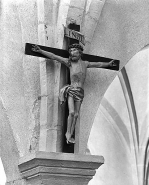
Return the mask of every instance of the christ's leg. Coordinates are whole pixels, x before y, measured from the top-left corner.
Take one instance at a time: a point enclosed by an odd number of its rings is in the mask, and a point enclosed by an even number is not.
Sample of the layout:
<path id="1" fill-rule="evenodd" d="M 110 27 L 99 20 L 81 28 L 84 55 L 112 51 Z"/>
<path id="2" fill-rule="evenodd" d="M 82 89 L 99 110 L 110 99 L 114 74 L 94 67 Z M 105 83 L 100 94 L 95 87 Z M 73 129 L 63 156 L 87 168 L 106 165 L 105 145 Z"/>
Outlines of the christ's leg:
<path id="1" fill-rule="evenodd" d="M 74 104 L 74 116 L 71 128 L 71 138 L 74 132 L 75 127 L 78 117 L 81 105 L 82 102 L 78 101 L 75 101 Z"/>
<path id="2" fill-rule="evenodd" d="M 67 131 L 65 135 L 68 142 L 72 142 L 70 141 L 71 137 L 71 129 L 74 117 L 74 101 L 72 97 L 70 96 L 68 96 L 68 103 L 69 115 L 67 121 Z"/>

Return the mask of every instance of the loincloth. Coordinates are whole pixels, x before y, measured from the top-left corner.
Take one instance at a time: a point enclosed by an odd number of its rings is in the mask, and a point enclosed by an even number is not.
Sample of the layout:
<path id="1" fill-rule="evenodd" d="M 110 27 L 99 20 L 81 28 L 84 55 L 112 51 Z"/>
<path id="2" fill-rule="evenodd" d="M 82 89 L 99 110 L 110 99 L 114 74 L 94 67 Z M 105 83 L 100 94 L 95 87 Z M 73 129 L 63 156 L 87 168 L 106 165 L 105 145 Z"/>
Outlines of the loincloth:
<path id="1" fill-rule="evenodd" d="M 72 98 L 76 101 L 78 101 L 82 102 L 84 97 L 84 90 L 80 87 L 74 87 L 70 85 L 67 85 L 63 87 L 60 91 L 59 97 L 60 101 L 60 104 L 63 104 L 67 99 L 68 95 L 72 97 L 74 97 Z"/>

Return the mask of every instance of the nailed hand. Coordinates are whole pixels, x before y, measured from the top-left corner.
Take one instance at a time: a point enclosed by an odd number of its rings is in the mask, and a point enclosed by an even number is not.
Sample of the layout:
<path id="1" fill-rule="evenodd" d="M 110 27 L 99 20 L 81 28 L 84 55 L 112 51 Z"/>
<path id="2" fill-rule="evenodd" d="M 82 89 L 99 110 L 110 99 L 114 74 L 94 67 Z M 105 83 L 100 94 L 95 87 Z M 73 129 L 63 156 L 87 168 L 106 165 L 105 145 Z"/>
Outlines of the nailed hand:
<path id="1" fill-rule="evenodd" d="M 40 52 L 41 50 L 39 46 L 37 45 L 31 45 L 33 46 L 32 51 L 36 52 Z"/>
<path id="2" fill-rule="evenodd" d="M 109 62 L 109 66 L 113 67 L 118 65 L 116 64 L 114 59 Z"/>

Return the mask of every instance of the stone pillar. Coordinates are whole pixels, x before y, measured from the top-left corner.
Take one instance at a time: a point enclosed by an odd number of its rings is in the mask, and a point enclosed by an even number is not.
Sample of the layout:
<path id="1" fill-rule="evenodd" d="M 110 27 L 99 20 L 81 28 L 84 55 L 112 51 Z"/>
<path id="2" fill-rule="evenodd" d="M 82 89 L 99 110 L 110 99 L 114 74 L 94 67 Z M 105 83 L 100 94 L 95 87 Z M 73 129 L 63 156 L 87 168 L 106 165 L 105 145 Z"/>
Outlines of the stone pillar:
<path id="1" fill-rule="evenodd" d="M 64 75 L 62 75 L 61 64 L 55 62 L 53 63 L 52 61 L 45 63 L 45 59 L 40 58 L 40 84 L 41 92 L 40 103 L 41 101 L 40 108 L 40 126 L 39 147 L 39 151 L 58 152 L 62 152 L 63 134 L 63 112 L 60 107 L 58 97 L 60 88 L 63 83 L 63 78 L 60 77 Z M 53 1 L 37 0 L 38 14 L 38 44 L 58 48 L 63 48 L 64 36 L 64 30 L 63 25 L 66 25 L 67 15 L 69 7 L 69 0 L 65 1 L 60 1 L 60 3 L 55 3 L 58 1 Z M 49 11 L 47 7 L 52 7 Z M 50 11 L 52 8 L 52 12 Z"/>
<path id="2" fill-rule="evenodd" d="M 27 185 L 87 185 L 88 183 L 92 178 L 95 174 L 95 170 L 104 163 L 104 158 L 101 156 L 97 156 L 74 154 L 46 152 L 38 152 L 36 153 L 26 157 L 21 158 L 20 161 L 19 167 L 22 177 L 22 178 L 26 179 L 26 181 Z"/>

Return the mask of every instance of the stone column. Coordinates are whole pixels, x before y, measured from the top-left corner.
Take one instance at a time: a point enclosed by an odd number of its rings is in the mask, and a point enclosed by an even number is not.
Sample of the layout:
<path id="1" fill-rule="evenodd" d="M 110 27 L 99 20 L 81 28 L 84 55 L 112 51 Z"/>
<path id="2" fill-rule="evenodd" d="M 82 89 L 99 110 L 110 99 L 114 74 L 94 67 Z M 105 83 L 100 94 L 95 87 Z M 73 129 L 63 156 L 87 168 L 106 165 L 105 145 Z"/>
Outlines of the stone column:
<path id="1" fill-rule="evenodd" d="M 45 59 L 39 57 L 40 63 L 40 84 L 41 92 L 40 103 L 41 101 L 40 108 L 40 126 L 39 147 L 39 151 L 58 152 L 62 152 L 63 134 L 62 136 L 63 128 L 63 113 L 60 108 L 59 103 L 58 97 L 60 88 L 63 83 L 63 78 L 61 78 L 62 71 L 61 68 L 61 64 L 54 62 L 45 62 Z M 58 48 L 63 48 L 64 36 L 64 29 L 63 27 L 66 23 L 69 6 L 69 0 L 65 1 L 60 1 L 60 3 L 53 1 L 37 0 L 38 14 L 38 44 Z M 49 14 L 48 21 L 47 19 L 47 11 L 46 6 L 51 6 L 52 11 L 51 18 Z"/>
<path id="2" fill-rule="evenodd" d="M 27 185 L 87 185 L 88 183 L 92 178 L 95 174 L 95 170 L 104 163 L 104 158 L 101 156 L 97 156 L 74 154 L 46 152 L 37 152 L 37 153 L 30 155 L 31 156 L 21 158 L 20 161 L 19 168 L 23 178 L 26 180 Z"/>

